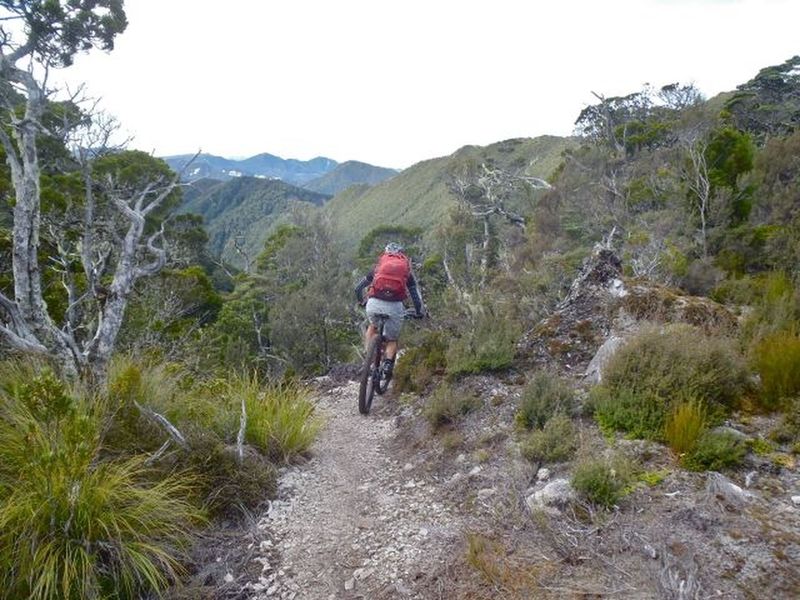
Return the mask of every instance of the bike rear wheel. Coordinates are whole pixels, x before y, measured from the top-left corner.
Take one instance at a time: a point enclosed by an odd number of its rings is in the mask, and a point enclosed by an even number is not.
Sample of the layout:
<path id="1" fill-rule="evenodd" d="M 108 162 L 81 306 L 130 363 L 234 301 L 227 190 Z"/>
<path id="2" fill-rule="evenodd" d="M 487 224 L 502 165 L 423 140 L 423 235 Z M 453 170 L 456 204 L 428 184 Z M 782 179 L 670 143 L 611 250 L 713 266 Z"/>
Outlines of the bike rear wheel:
<path id="1" fill-rule="evenodd" d="M 380 335 L 376 335 L 370 341 L 368 345 L 361 377 L 358 402 L 359 404 L 359 412 L 362 414 L 368 414 L 371 407 L 373 397 L 376 390 L 376 383 L 378 379 L 377 375 L 379 371 L 381 355 L 381 339 Z"/>

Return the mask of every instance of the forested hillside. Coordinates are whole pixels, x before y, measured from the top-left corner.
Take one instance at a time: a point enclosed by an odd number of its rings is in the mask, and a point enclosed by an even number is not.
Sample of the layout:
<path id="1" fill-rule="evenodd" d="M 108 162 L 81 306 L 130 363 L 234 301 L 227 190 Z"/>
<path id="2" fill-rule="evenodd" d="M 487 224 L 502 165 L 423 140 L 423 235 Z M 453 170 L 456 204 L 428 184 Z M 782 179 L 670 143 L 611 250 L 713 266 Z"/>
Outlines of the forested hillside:
<path id="1" fill-rule="evenodd" d="M 213 182 L 209 180 L 200 180 L 189 185 L 184 192 L 184 201 L 180 208 L 180 212 L 200 215 L 209 234 L 208 248 L 212 254 L 241 268 L 248 266 L 257 256 L 269 234 L 280 224 L 287 221 L 293 211 L 310 206 L 320 206 L 331 197 L 275 180 L 268 180 L 251 177 L 239 177 L 225 182 Z"/>
<path id="2" fill-rule="evenodd" d="M 281 548 L 300 562 L 315 531 L 283 525 L 304 535 L 279 546 L 253 524 L 279 492 L 278 472 L 295 480 L 279 489 L 285 497 L 307 483 L 296 465 L 312 455 L 325 409 L 338 419 L 334 433 L 362 424 L 387 470 L 364 484 L 333 481 L 314 463 L 326 493 L 319 520 L 358 496 L 371 496 L 377 480 L 393 508 L 373 523 L 357 510 L 345 527 L 392 538 L 392 553 L 324 533 L 327 552 L 314 567 L 354 572 L 341 588 L 356 595 L 376 563 L 412 548 L 408 574 L 385 570 L 384 596 L 508 598 L 625 595 L 644 597 L 797 597 L 800 548 L 800 271 L 800 56 L 763 69 L 730 93 L 708 100 L 694 86 L 676 83 L 603 98 L 575 116 L 575 136 L 511 139 L 420 162 L 397 174 L 318 158 L 300 177 L 336 197 L 261 177 L 184 181 L 231 167 L 205 155 L 179 166 L 111 143 L 114 124 L 78 98 L 54 101 L 46 70 L 69 67 L 78 51 L 111 48 L 128 23 L 121 3 L 4 2 L 0 19 L 0 541 L 0 598 L 140 598 L 198 592 L 198 597 L 251 597 L 277 590 L 281 579 L 318 582 L 317 574 L 280 569 Z M 361 375 L 363 314 L 352 288 L 389 241 L 401 241 L 412 260 L 431 319 L 405 328 L 392 386 L 371 417 L 357 421 L 355 398 L 324 390 Z M 390 521 L 424 513 L 445 517 L 459 534 Z M 262 155 L 241 163 L 240 169 L 290 168 L 277 157 Z M 351 463 L 336 473 L 357 478 L 369 467 Z M 327 437 L 324 447 L 336 452 L 353 440 Z M 292 519 L 291 500 L 266 513 Z M 20 21 L 24 35 L 7 29 L 8 18 Z M 256 583 L 245 585 L 258 551 Z M 343 188 L 355 176 L 376 183 Z M 237 565 L 220 558 L 233 544 Z M 287 582 L 284 597 L 304 597 Z M 402 493 L 417 503 L 407 515 Z"/>

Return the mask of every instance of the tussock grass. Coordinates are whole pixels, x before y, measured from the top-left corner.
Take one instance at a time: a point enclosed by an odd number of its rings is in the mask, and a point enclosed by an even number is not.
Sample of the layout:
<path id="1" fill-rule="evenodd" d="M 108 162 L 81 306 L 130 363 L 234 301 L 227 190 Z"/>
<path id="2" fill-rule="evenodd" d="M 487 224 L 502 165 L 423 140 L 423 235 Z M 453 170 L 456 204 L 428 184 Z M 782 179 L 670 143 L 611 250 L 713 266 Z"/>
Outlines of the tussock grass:
<path id="1" fill-rule="evenodd" d="M 667 418 L 664 434 L 665 441 L 676 454 L 681 455 L 693 450 L 706 427 L 706 416 L 704 407 L 698 402 L 694 400 L 690 400 L 675 407 Z"/>
<path id="2" fill-rule="evenodd" d="M 763 407 L 769 409 L 779 408 L 786 400 L 800 396 L 800 336 L 792 332 L 784 331 L 768 335 L 754 346 L 751 352 L 754 370 L 758 373 L 761 379 L 761 391 L 760 400 Z"/>
<path id="3" fill-rule="evenodd" d="M 194 484 L 190 478 L 174 474 L 152 483 L 143 457 L 135 456 L 119 460 L 104 460 L 101 454 L 101 434 L 107 411 L 105 403 L 96 398 L 76 397 L 49 371 L 29 379 L 9 378 L 6 370 L 0 397 L 0 588 L 8 598 L 77 598 L 106 597 L 132 598 L 162 590 L 178 576 L 180 552 L 190 538 L 190 528 L 202 519 L 202 514 L 186 500 Z"/>
<path id="4" fill-rule="evenodd" d="M 231 381 L 227 393 L 229 403 L 235 407 L 239 407 L 244 399 L 248 418 L 245 436 L 246 441 L 256 447 L 272 460 L 278 462 L 288 462 L 308 452 L 321 426 L 321 422 L 314 414 L 314 406 L 302 389 L 296 385 L 290 384 L 262 386 L 255 377 L 238 376 Z"/>

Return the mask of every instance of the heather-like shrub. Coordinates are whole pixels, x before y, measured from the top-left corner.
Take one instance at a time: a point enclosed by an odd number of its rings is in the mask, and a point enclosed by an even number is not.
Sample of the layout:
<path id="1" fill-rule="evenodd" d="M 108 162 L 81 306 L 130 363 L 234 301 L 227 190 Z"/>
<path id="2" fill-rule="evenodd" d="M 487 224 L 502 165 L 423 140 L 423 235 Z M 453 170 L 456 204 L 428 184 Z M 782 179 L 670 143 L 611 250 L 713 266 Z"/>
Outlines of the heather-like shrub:
<path id="1" fill-rule="evenodd" d="M 578 464 L 573 474 L 571 481 L 572 486 L 582 498 L 595 505 L 611 509 L 625 494 L 633 479 L 633 466 L 623 459 L 619 458 L 614 460 L 592 459 L 583 461 Z"/>
<path id="2" fill-rule="evenodd" d="M 691 452 L 684 456 L 681 462 L 688 469 L 699 471 L 707 470 L 716 471 L 737 466 L 742 462 L 747 451 L 746 443 L 734 433 L 725 431 L 708 431 L 700 437 Z"/>
<path id="3" fill-rule="evenodd" d="M 444 374 L 446 367 L 445 353 L 447 348 L 443 334 L 439 332 L 431 332 L 424 336 L 417 342 L 409 342 L 406 349 L 398 360 L 394 370 L 394 389 L 398 392 L 422 392 L 433 380 L 435 376 Z"/>
<path id="4" fill-rule="evenodd" d="M 749 387 L 748 372 L 744 360 L 731 340 L 706 335 L 698 328 L 687 325 L 674 325 L 663 328 L 646 330 L 633 338 L 612 357 L 607 366 L 602 384 L 593 392 L 595 415 L 601 425 L 624 431 L 633 437 L 663 439 L 666 419 L 675 406 L 686 398 L 691 398 L 703 406 L 708 419 L 712 421 L 729 412 Z"/>
<path id="5" fill-rule="evenodd" d="M 526 429 L 542 428 L 548 420 L 558 414 L 568 414 L 572 411 L 574 403 L 574 393 L 571 387 L 555 374 L 541 371 L 536 373 L 524 389 L 520 406 L 515 418 L 518 424 Z"/>
<path id="6" fill-rule="evenodd" d="M 446 370 L 448 375 L 453 376 L 503 370 L 508 368 L 512 363 L 515 349 L 516 331 L 508 319 L 488 314 L 483 314 L 476 319 L 473 328 L 467 331 L 463 335 L 452 340 L 446 353 Z"/>
<path id="7" fill-rule="evenodd" d="M 522 455 L 531 462 L 558 462 L 570 459 L 577 448 L 577 438 L 574 426 L 569 417 L 563 414 L 557 414 L 547 421 L 542 429 L 531 432 L 525 439 L 522 446 Z"/>

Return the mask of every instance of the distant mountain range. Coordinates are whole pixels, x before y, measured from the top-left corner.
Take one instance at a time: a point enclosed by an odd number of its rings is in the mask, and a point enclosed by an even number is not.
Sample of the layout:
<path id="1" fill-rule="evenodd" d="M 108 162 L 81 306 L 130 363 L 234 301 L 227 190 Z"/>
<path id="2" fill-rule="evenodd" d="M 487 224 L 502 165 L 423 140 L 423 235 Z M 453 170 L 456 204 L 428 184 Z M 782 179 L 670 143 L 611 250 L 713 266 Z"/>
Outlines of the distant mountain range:
<path id="1" fill-rule="evenodd" d="M 332 195 L 352 185 L 365 183 L 373 185 L 397 174 L 396 170 L 373 166 L 362 162 L 350 161 L 341 164 L 331 158 L 319 157 L 306 161 L 294 159 L 284 159 L 268 153 L 263 153 L 244 159 L 229 159 L 209 154 L 201 154 L 187 166 L 193 155 L 188 154 L 164 157 L 165 161 L 176 171 L 181 172 L 184 181 L 193 182 L 202 179 L 213 179 L 224 181 L 241 177 L 252 177 L 261 179 L 280 180 L 293 185 Z"/>

